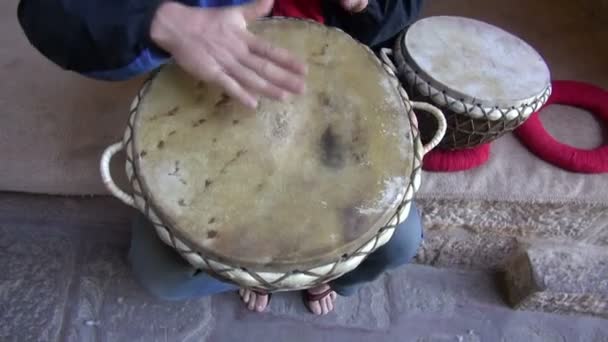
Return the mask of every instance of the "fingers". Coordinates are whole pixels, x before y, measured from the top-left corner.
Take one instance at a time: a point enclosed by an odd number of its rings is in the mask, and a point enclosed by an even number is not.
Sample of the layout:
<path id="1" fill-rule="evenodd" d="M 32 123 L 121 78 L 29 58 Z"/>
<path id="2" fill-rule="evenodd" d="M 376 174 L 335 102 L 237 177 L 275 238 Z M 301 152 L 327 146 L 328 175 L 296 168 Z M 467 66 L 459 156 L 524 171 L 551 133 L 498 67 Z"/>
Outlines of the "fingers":
<path id="1" fill-rule="evenodd" d="M 251 67 L 236 60 L 234 56 L 229 53 L 221 53 L 221 59 L 228 74 L 237 81 L 246 89 L 248 89 L 257 94 L 279 100 L 285 100 L 287 96 L 287 91 L 284 90 L 281 84 L 260 76 Z M 245 58 L 246 60 L 250 58 Z"/>
<path id="2" fill-rule="evenodd" d="M 229 52 L 216 50 L 213 57 L 207 56 L 201 52 L 200 58 L 189 59 L 180 63 L 186 69 L 196 77 L 205 81 L 213 83 L 223 88 L 228 95 L 251 109 L 257 108 L 259 95 L 278 100 L 285 100 L 289 92 L 294 93 L 301 93 L 305 87 L 301 76 L 295 75 L 279 68 L 270 62 L 263 60 L 255 55 L 235 56 Z"/>
<path id="3" fill-rule="evenodd" d="M 246 90 L 242 85 L 233 78 L 224 72 L 222 72 L 214 81 L 225 90 L 228 95 L 236 99 L 246 106 L 252 109 L 257 108 L 258 103 L 258 99 L 251 93 Z"/>
<path id="4" fill-rule="evenodd" d="M 183 54 L 175 54 L 176 60 L 181 67 L 186 71 L 195 77 L 206 82 L 213 83 L 223 88 L 227 94 L 236 99 L 248 107 L 255 109 L 258 102 L 257 98 L 245 89 L 225 71 L 224 67 L 219 64 L 214 58 L 210 56 L 203 50 L 198 50 L 197 53 L 190 52 Z"/>
<path id="5" fill-rule="evenodd" d="M 305 75 L 307 71 L 306 65 L 300 62 L 285 49 L 278 48 L 246 31 L 241 33 L 241 37 L 244 41 L 242 46 L 234 44 L 229 47 L 229 53 L 225 53 L 220 59 L 224 62 L 232 77 L 242 82 L 245 87 L 265 96 L 279 100 L 285 100 L 287 93 L 302 94 L 305 90 Z"/>
<path id="6" fill-rule="evenodd" d="M 251 21 L 269 14 L 273 7 L 274 0 L 257 0 L 252 3 L 245 6 L 243 6 L 243 15 L 247 21 Z"/>
<path id="7" fill-rule="evenodd" d="M 274 46 L 268 42 L 263 40 L 248 32 L 244 32 L 243 36 L 249 48 L 249 54 L 239 56 L 239 61 L 253 70 L 264 79 L 269 81 L 280 88 L 299 95 L 305 91 L 305 80 L 304 76 L 307 72 L 307 68 L 305 64 L 301 62 L 286 50 Z"/>
<path id="8" fill-rule="evenodd" d="M 252 33 L 245 30 L 242 34 L 245 41 L 251 53 L 259 56 L 260 58 L 271 61 L 280 67 L 298 75 L 305 75 L 307 72 L 307 68 L 306 64 L 300 61 L 288 51 L 284 49 L 276 47 L 270 43 L 256 36 Z"/>
<path id="9" fill-rule="evenodd" d="M 305 88 L 305 83 L 302 77 L 299 75 L 294 74 L 284 69 L 278 67 L 271 62 L 258 57 L 254 55 L 250 55 L 240 59 L 240 62 L 250 69 L 254 71 L 256 75 L 267 81 L 270 84 L 272 84 L 278 88 L 291 93 L 300 94 L 304 92 Z"/>
<path id="10" fill-rule="evenodd" d="M 181 67 L 198 79 L 215 84 L 223 88 L 226 93 L 246 106 L 253 109 L 257 108 L 259 95 L 276 100 L 285 100 L 289 93 L 300 94 L 305 91 L 305 75 L 307 71 L 306 65 L 298 60 L 286 50 L 278 48 L 253 34 L 240 25 L 240 21 L 227 26 L 220 23 L 225 22 L 216 16 L 234 16 L 234 12 L 223 11 L 207 12 L 200 10 L 195 17 L 200 27 L 196 30 L 186 30 L 179 40 L 172 45 L 170 52 Z M 272 7 L 274 0 L 259 0 L 252 4 L 232 9 L 234 11 L 241 10 L 243 16 L 251 18 L 266 14 Z"/>

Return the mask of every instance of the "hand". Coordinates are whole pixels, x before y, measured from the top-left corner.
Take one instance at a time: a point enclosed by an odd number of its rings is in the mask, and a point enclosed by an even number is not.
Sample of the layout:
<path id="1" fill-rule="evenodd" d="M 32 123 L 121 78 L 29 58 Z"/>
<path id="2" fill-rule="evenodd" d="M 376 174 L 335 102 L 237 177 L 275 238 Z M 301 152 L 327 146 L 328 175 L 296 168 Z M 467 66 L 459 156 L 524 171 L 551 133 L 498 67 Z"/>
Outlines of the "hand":
<path id="1" fill-rule="evenodd" d="M 363 11 L 368 5 L 368 0 L 339 0 L 341 5 L 343 9 L 349 12 L 357 13 Z"/>
<path id="2" fill-rule="evenodd" d="M 207 82 L 218 84 L 231 96 L 252 108 L 257 107 L 258 96 L 266 96 L 273 99 L 283 100 L 290 94 L 302 93 L 305 88 L 304 77 L 306 73 L 306 65 L 296 60 L 288 51 L 273 46 L 247 30 L 247 23 L 263 16 L 271 10 L 274 0 L 259 0 L 244 6 L 209 8 L 198 8 L 186 6 L 176 2 L 166 2 L 159 7 L 152 21 L 150 32 L 151 39 L 160 47 L 172 55 L 176 63 L 195 77 Z"/>

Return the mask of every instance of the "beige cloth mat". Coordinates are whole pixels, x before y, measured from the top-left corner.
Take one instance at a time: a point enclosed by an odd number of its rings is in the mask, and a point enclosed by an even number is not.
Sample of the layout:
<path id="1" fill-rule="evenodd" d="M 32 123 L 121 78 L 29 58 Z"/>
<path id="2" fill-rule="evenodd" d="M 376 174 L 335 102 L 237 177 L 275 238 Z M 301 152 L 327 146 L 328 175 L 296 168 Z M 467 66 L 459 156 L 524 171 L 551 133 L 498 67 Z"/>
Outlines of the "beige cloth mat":
<path id="1" fill-rule="evenodd" d="M 588 175 L 569 172 L 549 164 L 532 154 L 518 141 L 512 133 L 494 142 L 491 146 L 490 161 L 476 169 L 461 172 L 447 173 L 423 172 L 423 185 L 418 197 L 426 198 L 445 198 L 537 202 L 567 202 L 608 204 L 608 174 Z M 563 142 L 579 148 L 593 148 L 607 142 L 608 125 L 602 126 L 599 121 L 584 111 L 564 106 L 554 105 L 547 108 L 541 112 L 541 119 L 548 131 Z"/>
<path id="2" fill-rule="evenodd" d="M 1 123 L 0 128 L 0 191 L 20 191 L 37 193 L 85 195 L 106 193 L 101 183 L 98 168 L 98 161 L 104 147 L 120 139 L 126 123 L 129 106 L 141 80 L 119 83 L 105 83 L 93 81 L 60 70 L 42 57 L 28 44 L 17 23 L 16 14 L 17 0 L 0 1 L 0 51 L 0 72 L 3 82 L 0 92 Z M 473 171 L 450 174 L 425 174 L 421 196 L 495 199 L 525 201 L 551 201 L 558 200 L 603 203 L 608 203 L 608 175 L 592 176 L 573 174 L 555 168 L 532 156 L 511 136 L 502 139 L 493 146 L 492 159 L 486 166 Z M 518 6 L 506 2 L 489 4 L 480 0 L 462 2 L 430 2 L 428 6 L 435 6 L 426 13 L 471 15 L 486 20 L 497 21 L 504 25 L 511 24 L 517 34 L 528 33 L 533 44 L 542 45 L 541 51 L 549 60 L 552 69 L 557 77 L 582 79 L 608 87 L 607 49 L 601 38 L 606 29 L 586 6 L 574 7 L 567 1 L 540 1 L 544 4 L 543 11 L 553 9 L 556 22 L 563 18 L 570 20 L 557 27 L 552 21 L 537 21 L 534 15 L 541 5 L 517 0 Z M 579 134 L 571 128 L 572 122 L 554 121 L 563 131 Z M 525 20 L 526 11 L 522 6 L 530 6 L 532 10 L 529 20 Z M 117 175 L 124 176 L 124 167 L 117 162 Z M 496 7 L 498 3 L 505 7 L 504 12 Z M 551 17 L 546 12 L 542 18 Z M 560 9 L 563 4 L 569 10 Z M 551 43 L 552 39 L 561 44 Z"/>

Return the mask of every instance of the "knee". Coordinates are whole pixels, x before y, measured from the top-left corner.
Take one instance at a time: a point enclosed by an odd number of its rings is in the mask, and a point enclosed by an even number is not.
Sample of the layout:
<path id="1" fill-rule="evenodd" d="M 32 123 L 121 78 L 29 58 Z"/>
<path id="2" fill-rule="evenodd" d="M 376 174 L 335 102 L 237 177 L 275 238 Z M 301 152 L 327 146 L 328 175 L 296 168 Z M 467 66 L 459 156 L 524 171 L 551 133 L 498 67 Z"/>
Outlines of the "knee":
<path id="1" fill-rule="evenodd" d="M 127 257 L 127 261 L 130 267 L 133 276 L 136 282 L 148 292 L 156 297 L 165 300 L 179 300 L 183 299 L 182 281 L 179 279 L 185 268 L 172 250 L 171 250 L 160 241 L 154 233 L 153 228 L 145 218 L 138 216 L 133 222 L 131 234 L 131 242 Z"/>
<path id="2" fill-rule="evenodd" d="M 330 285 L 334 291 L 339 295 L 343 297 L 350 297 L 357 293 L 358 287 L 356 286 L 338 286 L 334 284 Z"/>
<path id="3" fill-rule="evenodd" d="M 191 284 L 176 282 L 154 282 L 143 285 L 148 292 L 150 294 L 159 299 L 167 301 L 183 301 L 195 298 L 202 298 L 213 294 L 215 293 L 206 293 L 200 289 L 192 288 Z"/>
<path id="4" fill-rule="evenodd" d="M 397 226 L 394 234 L 391 240 L 386 246 L 386 251 L 389 267 L 395 267 L 410 263 L 417 253 L 422 243 L 422 224 L 419 213 L 414 204 L 412 204 L 408 217 L 404 222 Z"/>
<path id="5" fill-rule="evenodd" d="M 185 299 L 183 291 L 179 282 L 174 281 L 174 275 L 169 272 L 158 271 L 152 267 L 149 267 L 146 261 L 141 259 L 130 249 L 128 256 L 128 261 L 131 271 L 132 276 L 137 283 L 151 295 L 159 299 L 172 301 Z"/>
<path id="6" fill-rule="evenodd" d="M 179 301 L 186 300 L 190 297 L 184 295 L 183 291 L 177 287 L 173 286 L 152 286 L 148 285 L 149 286 L 143 285 L 148 292 L 150 294 L 159 299 L 167 301 Z"/>
<path id="7" fill-rule="evenodd" d="M 417 254 L 422 242 L 422 240 L 420 236 L 415 236 L 410 239 L 401 248 L 401 255 L 403 256 L 402 263 L 408 263 L 412 261 Z"/>
<path id="8" fill-rule="evenodd" d="M 421 244 L 422 239 L 419 237 L 413 236 L 409 239 L 403 239 L 390 250 L 389 267 L 397 267 L 409 263 L 413 260 L 416 255 Z"/>

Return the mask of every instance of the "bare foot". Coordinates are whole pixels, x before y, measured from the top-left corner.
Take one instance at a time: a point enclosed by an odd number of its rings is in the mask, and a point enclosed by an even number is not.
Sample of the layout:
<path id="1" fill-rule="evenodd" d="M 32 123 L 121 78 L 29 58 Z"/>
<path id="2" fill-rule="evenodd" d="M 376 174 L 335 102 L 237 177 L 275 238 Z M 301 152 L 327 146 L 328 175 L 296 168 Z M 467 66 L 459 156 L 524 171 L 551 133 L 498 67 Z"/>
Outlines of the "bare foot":
<path id="1" fill-rule="evenodd" d="M 331 290 L 330 286 L 326 284 L 323 284 L 316 287 L 307 290 L 305 298 L 306 303 L 308 308 L 313 314 L 318 315 L 325 315 L 334 310 L 334 303 L 337 297 L 337 293 Z"/>
<path id="2" fill-rule="evenodd" d="M 262 312 L 268 307 L 269 301 L 269 294 L 264 294 L 258 293 L 248 289 L 241 288 L 239 291 L 239 295 L 240 295 L 243 302 L 245 303 L 249 310 L 258 312 Z"/>

